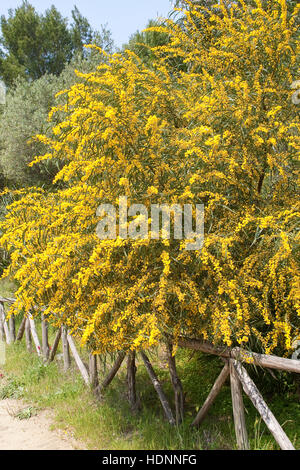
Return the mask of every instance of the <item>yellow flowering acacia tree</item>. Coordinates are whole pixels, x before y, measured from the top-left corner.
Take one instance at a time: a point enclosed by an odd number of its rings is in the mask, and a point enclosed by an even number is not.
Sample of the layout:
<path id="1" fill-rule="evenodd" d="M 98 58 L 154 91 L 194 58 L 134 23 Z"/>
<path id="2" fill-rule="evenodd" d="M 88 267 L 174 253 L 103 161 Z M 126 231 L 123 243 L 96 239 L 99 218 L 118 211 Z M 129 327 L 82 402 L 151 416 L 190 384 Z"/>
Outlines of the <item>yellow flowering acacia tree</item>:
<path id="1" fill-rule="evenodd" d="M 146 349 L 157 343 L 165 333 L 200 337 L 219 344 L 252 346 L 256 340 L 267 353 L 276 350 L 291 352 L 293 340 L 300 339 L 299 316 L 299 277 L 297 258 L 299 204 L 296 195 L 297 176 L 296 163 L 299 156 L 299 110 L 292 100 L 291 84 L 297 80 L 299 51 L 295 23 L 299 7 L 288 13 L 285 0 L 264 2 L 257 1 L 254 9 L 242 1 L 228 9 L 220 2 L 219 8 L 208 12 L 190 3 L 181 25 L 168 20 L 165 25 L 153 28 L 170 36 L 169 44 L 153 49 L 156 59 L 149 69 L 131 52 L 111 56 L 91 74 L 82 75 L 83 82 L 66 91 L 67 104 L 52 110 L 50 117 L 58 111 L 64 111 L 66 119 L 53 127 L 53 140 L 40 136 L 36 137 L 49 144 L 49 153 L 36 159 L 63 159 L 65 165 L 55 178 L 56 190 L 49 194 L 35 188 L 21 192 L 10 207 L 1 228 L 3 233 L 1 243 L 11 252 L 11 264 L 5 275 L 13 275 L 20 285 L 12 312 L 34 310 L 36 305 L 45 305 L 49 320 L 58 326 L 65 324 L 96 352 Z M 97 208 L 102 203 L 119 204 L 121 196 L 127 196 L 129 204 L 201 204 L 205 204 L 205 238 L 202 250 L 188 251 L 184 240 L 122 239 L 118 235 L 113 239 L 101 240 L 96 236 Z M 143 216 L 137 216 L 129 223 L 144 223 Z"/>

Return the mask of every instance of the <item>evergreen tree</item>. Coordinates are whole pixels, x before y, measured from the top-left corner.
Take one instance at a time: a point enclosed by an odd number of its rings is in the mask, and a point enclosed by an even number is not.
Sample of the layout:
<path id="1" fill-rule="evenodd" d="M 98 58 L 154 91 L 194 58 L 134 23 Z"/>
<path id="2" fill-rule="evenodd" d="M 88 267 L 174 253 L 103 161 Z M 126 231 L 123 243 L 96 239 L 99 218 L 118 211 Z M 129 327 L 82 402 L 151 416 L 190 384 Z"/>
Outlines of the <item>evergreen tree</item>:
<path id="1" fill-rule="evenodd" d="M 68 20 L 53 6 L 43 14 L 38 14 L 34 7 L 26 0 L 24 0 L 21 6 L 14 10 L 10 9 L 7 19 L 3 14 L 1 18 L 1 27 L 2 35 L 0 43 L 0 75 L 7 85 L 11 86 L 17 77 L 25 79 L 29 81 L 37 79 L 46 74 L 60 75 L 65 66 L 78 53 L 87 56 L 89 52 L 84 52 L 84 44 L 94 43 L 107 46 L 111 49 L 113 45 L 110 32 L 103 26 L 101 32 L 93 31 L 87 19 L 83 17 L 76 6 L 72 11 L 73 24 L 68 25 Z"/>

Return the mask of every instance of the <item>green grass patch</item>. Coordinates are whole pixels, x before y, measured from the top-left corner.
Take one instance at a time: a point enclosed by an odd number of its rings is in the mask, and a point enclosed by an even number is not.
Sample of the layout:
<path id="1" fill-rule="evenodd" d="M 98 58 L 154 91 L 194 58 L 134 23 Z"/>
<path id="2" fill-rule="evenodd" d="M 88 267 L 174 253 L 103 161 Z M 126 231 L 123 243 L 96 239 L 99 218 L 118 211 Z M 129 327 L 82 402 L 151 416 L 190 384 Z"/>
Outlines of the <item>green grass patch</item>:
<path id="1" fill-rule="evenodd" d="M 22 408 L 20 409 L 13 414 L 13 417 L 18 419 L 21 420 L 27 420 L 31 418 L 32 416 L 36 416 L 38 413 L 38 408 L 37 408 L 33 406 L 28 406 L 24 408 Z"/>
<path id="2" fill-rule="evenodd" d="M 16 290 L 16 286 L 14 282 L 9 280 L 8 278 L 2 278 L 4 279 L 0 279 L 0 292 L 1 296 L 6 297 L 14 297 L 14 293 Z"/>

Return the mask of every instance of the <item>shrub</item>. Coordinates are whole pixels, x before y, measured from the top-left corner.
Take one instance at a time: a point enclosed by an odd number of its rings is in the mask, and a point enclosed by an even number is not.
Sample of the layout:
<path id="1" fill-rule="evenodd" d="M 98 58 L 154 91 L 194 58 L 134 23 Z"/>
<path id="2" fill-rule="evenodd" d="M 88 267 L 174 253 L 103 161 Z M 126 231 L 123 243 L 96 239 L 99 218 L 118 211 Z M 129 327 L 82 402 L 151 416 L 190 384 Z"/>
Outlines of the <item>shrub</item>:
<path id="1" fill-rule="evenodd" d="M 54 138 L 39 137 L 50 149 L 45 157 L 37 157 L 36 163 L 52 157 L 67 163 L 54 179 L 66 186 L 51 194 L 35 188 L 20 193 L 2 226 L 2 243 L 13 252 L 10 271 L 20 284 L 14 311 L 27 310 L 38 304 L 47 305 L 50 318 L 55 325 L 66 324 L 97 352 L 146 348 L 155 344 L 166 332 L 201 337 L 220 344 L 251 346 L 255 340 L 268 353 L 279 347 L 287 354 L 291 352 L 293 339 L 299 338 L 297 247 L 299 236 L 297 231 L 296 160 L 299 153 L 299 118 L 290 87 L 297 77 L 299 44 L 295 37 L 295 21 L 298 9 L 289 14 L 285 0 L 259 3 L 252 9 L 242 1 L 228 12 L 222 1 L 219 10 L 203 14 L 199 7 L 191 5 L 182 26 L 169 20 L 166 25 L 153 28 L 170 36 L 170 42 L 155 51 L 156 62 L 150 70 L 132 52 L 114 55 L 90 74 L 77 74 L 84 80 L 67 91 L 68 105 L 58 106 L 55 111 L 66 113 L 66 119 L 53 128 Z M 97 222 L 96 209 L 102 201 L 117 204 L 122 195 L 128 196 L 128 203 L 197 203 L 205 205 L 205 238 L 202 250 L 188 251 L 183 240 L 121 239 L 98 240 L 95 231 Z M 186 70 L 175 71 L 172 65 L 178 56 L 186 63 Z M 131 226 L 136 228 L 144 219 L 136 214 Z"/>

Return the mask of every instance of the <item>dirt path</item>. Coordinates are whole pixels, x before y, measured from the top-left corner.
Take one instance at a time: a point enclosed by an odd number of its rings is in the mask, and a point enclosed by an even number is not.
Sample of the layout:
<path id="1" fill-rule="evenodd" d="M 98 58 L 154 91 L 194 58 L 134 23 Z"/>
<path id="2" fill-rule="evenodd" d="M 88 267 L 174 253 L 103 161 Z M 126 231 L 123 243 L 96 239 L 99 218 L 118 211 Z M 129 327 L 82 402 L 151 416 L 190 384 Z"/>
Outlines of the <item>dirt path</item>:
<path id="1" fill-rule="evenodd" d="M 50 427 L 52 423 L 50 414 L 46 411 L 42 411 L 28 419 L 20 419 L 14 416 L 21 410 L 28 409 L 28 404 L 27 406 L 19 400 L 8 399 L 0 401 L 0 450 L 69 450 L 82 449 L 83 447 L 72 438 L 71 433 L 67 434 L 61 431 L 51 431 Z"/>

